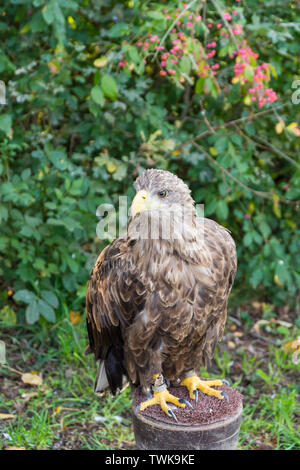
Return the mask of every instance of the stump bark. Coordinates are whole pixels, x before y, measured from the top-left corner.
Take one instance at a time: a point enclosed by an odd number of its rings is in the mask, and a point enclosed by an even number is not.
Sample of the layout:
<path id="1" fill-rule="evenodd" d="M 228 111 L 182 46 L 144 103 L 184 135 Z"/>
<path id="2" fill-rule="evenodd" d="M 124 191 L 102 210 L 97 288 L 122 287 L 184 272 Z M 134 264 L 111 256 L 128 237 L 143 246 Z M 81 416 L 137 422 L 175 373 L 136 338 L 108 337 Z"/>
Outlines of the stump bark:
<path id="1" fill-rule="evenodd" d="M 141 450 L 234 450 L 237 444 L 242 414 L 242 395 L 225 384 L 218 390 L 224 390 L 229 398 L 229 402 L 205 395 L 199 392 L 199 398 L 197 403 L 190 398 L 185 387 L 169 387 L 169 392 L 178 397 L 188 399 L 195 409 L 181 408 L 171 406 L 178 419 L 178 423 L 164 413 L 158 405 L 151 406 L 142 412 L 137 412 L 136 408 L 145 398 L 139 389 L 135 393 L 132 409 L 134 431 L 137 447 Z"/>

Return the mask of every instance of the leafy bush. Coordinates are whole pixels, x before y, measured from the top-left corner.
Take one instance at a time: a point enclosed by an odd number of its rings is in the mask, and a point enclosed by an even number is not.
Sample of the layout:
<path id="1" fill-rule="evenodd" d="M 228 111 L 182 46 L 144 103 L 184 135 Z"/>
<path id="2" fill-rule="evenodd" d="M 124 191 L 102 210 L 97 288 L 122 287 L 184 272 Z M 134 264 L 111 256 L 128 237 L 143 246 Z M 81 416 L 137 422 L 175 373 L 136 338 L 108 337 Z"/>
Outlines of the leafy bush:
<path id="1" fill-rule="evenodd" d="M 300 43 L 299 8 L 295 0 L 285 4 L 276 0 L 270 2 L 250 0 L 246 3 L 222 1 L 158 2 L 133 0 L 121 3 L 113 0 L 90 2 L 83 0 L 12 0 L 7 7 L 0 7 L 0 77 L 6 85 L 6 102 L 0 111 L 1 164 L 0 213 L 1 223 L 0 252 L 3 302 L 9 297 L 22 306 L 27 322 L 34 323 L 41 316 L 54 323 L 57 307 L 82 309 L 88 275 L 97 255 L 106 242 L 96 237 L 96 209 L 103 201 L 117 205 L 119 195 L 133 196 L 132 181 L 143 168 L 156 167 L 174 171 L 190 185 L 197 203 L 205 203 L 205 214 L 231 229 L 238 248 L 239 270 L 234 291 L 238 302 L 254 296 L 273 303 L 294 302 L 300 284 L 297 213 L 300 198 L 299 179 L 299 119 L 300 83 L 298 79 Z"/>

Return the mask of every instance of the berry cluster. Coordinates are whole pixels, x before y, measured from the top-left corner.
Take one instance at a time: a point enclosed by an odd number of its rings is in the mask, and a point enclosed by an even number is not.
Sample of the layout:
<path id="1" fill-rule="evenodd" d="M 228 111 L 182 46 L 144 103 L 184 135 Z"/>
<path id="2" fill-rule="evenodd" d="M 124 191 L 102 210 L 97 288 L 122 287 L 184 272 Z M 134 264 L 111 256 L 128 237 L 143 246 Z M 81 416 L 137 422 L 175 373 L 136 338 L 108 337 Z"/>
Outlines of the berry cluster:
<path id="1" fill-rule="evenodd" d="M 270 66 L 267 62 L 260 65 L 256 65 L 256 59 L 260 56 L 256 53 L 254 53 L 244 40 L 242 44 L 238 44 L 238 49 L 232 53 L 236 56 L 236 62 L 234 68 L 234 74 L 233 83 L 239 82 L 242 84 L 246 84 L 250 83 L 252 85 L 247 89 L 251 97 L 251 101 L 256 102 L 260 108 L 265 104 L 274 102 L 278 98 L 272 88 L 266 88 L 266 83 L 268 83 L 270 79 Z"/>
<path id="2" fill-rule="evenodd" d="M 228 60 L 224 60 L 225 56 L 234 61 L 232 83 L 240 83 L 243 87 L 243 92 L 246 96 L 245 103 L 256 102 L 260 108 L 265 104 L 274 102 L 277 98 L 276 93 L 268 85 L 272 70 L 269 64 L 257 65 L 258 54 L 253 51 L 243 36 L 244 32 L 243 25 L 238 22 L 240 13 L 236 10 L 223 12 L 223 22 L 212 23 L 211 20 L 205 20 L 197 13 L 189 11 L 187 3 L 184 11 L 177 9 L 173 11 L 164 10 L 165 19 L 170 30 L 167 40 L 163 41 L 159 34 L 147 33 L 146 37 L 134 44 L 140 52 L 145 64 L 153 65 L 153 58 L 155 58 L 159 67 L 159 75 L 167 76 L 179 86 L 186 81 L 192 82 L 193 76 L 209 78 L 217 83 L 218 74 L 223 67 L 228 67 Z M 128 60 L 122 59 L 119 63 L 119 67 L 133 69 Z"/>

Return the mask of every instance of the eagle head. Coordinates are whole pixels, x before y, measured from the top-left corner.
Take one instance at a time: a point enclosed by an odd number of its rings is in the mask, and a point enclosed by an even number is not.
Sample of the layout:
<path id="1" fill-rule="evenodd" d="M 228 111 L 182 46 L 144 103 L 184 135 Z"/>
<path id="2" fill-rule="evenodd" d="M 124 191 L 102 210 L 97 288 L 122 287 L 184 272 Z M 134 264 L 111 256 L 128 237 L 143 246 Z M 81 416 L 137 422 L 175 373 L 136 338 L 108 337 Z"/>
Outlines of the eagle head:
<path id="1" fill-rule="evenodd" d="M 145 211 L 160 211 L 165 212 L 177 211 L 194 212 L 194 201 L 191 196 L 191 192 L 187 185 L 179 178 L 175 175 L 168 171 L 154 169 L 150 169 L 144 171 L 135 181 L 134 186 L 136 193 L 131 206 L 131 215 L 132 217 Z"/>

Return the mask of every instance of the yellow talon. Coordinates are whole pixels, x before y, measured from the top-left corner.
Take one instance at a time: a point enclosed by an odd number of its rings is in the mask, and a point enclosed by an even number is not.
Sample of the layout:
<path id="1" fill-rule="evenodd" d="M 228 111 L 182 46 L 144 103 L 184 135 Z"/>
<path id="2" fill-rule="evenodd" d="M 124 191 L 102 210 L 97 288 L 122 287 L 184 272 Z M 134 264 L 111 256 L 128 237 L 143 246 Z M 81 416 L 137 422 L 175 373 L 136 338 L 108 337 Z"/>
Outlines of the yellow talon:
<path id="1" fill-rule="evenodd" d="M 186 400 L 182 398 L 178 398 L 170 393 L 167 389 L 166 383 L 163 376 L 160 374 L 156 374 L 151 378 L 154 380 L 153 393 L 153 397 L 150 399 L 143 402 L 137 407 L 136 411 L 144 411 L 148 407 L 156 404 L 160 405 L 160 407 L 167 415 L 172 417 L 177 423 L 178 421 L 176 415 L 168 405 L 168 402 L 183 408 L 187 406 L 193 409 L 193 406 Z"/>
<path id="2" fill-rule="evenodd" d="M 196 375 L 192 375 L 192 376 L 182 379 L 180 384 L 183 386 L 186 386 L 189 391 L 190 397 L 191 398 L 197 401 L 197 392 L 195 396 L 195 392 L 199 389 L 205 394 L 216 397 L 220 399 L 224 399 L 225 397 L 228 402 L 228 397 L 225 392 L 213 389 L 212 386 L 219 386 L 223 385 L 223 380 L 202 380 L 198 377 Z"/>
<path id="3" fill-rule="evenodd" d="M 148 407 L 157 404 L 159 404 L 162 410 L 169 416 L 170 416 L 170 409 L 167 404 L 167 402 L 173 403 L 174 404 L 179 407 L 185 407 L 186 405 L 185 403 L 181 403 L 178 398 L 174 396 L 166 389 L 160 392 L 154 392 L 153 396 L 154 397 L 150 399 L 141 403 L 139 409 L 141 411 L 145 410 Z"/>

